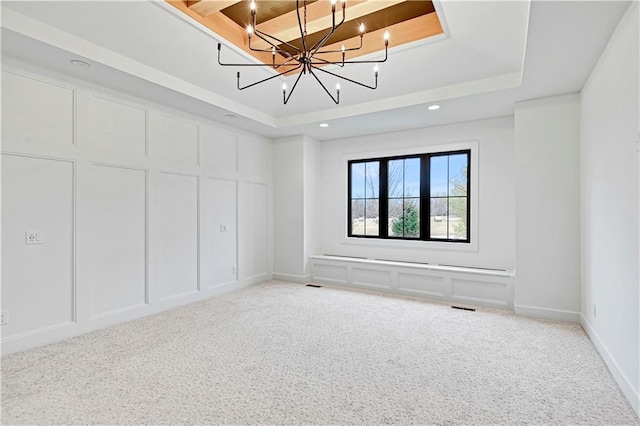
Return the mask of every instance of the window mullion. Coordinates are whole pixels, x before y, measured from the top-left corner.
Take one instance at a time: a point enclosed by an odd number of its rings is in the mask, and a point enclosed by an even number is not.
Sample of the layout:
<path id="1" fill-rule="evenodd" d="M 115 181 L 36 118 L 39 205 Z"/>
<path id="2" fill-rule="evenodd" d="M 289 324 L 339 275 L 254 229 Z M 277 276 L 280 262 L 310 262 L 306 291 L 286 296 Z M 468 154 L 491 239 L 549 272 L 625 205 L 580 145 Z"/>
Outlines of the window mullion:
<path id="1" fill-rule="evenodd" d="M 471 241 L 471 198 L 470 194 L 471 182 L 471 153 L 469 150 L 467 153 L 467 172 L 466 189 L 467 213 L 466 220 L 467 218 L 466 228 L 467 232 L 466 239 L 467 243 Z"/>
<path id="2" fill-rule="evenodd" d="M 379 227 L 378 231 L 381 238 L 388 238 L 388 160 L 380 160 L 379 177 Z"/>
<path id="3" fill-rule="evenodd" d="M 347 216 L 348 214 L 347 223 L 348 223 L 347 230 L 347 236 L 351 238 L 352 234 L 353 227 L 352 220 L 352 164 L 354 164 L 350 161 L 348 162 L 347 191 L 347 198 L 348 202 L 347 205 Z"/>
<path id="4" fill-rule="evenodd" d="M 429 162 L 430 156 L 425 154 L 421 156 L 421 164 L 420 171 L 421 175 L 420 190 L 420 239 L 424 240 L 428 240 L 430 235 L 430 171 Z"/>

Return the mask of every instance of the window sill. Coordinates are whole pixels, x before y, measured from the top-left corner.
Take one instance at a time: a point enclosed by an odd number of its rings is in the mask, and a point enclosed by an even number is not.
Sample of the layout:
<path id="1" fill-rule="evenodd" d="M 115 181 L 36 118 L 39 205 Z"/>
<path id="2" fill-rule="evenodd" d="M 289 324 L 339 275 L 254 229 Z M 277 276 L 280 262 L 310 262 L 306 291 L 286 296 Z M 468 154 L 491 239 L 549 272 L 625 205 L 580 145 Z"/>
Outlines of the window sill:
<path id="1" fill-rule="evenodd" d="M 414 250 L 443 250 L 465 252 L 471 252 L 478 251 L 478 246 L 477 242 L 466 243 L 452 242 L 425 241 L 417 240 L 413 241 L 409 240 L 377 239 L 346 237 L 342 240 L 341 244 L 365 247 L 375 247 Z"/>

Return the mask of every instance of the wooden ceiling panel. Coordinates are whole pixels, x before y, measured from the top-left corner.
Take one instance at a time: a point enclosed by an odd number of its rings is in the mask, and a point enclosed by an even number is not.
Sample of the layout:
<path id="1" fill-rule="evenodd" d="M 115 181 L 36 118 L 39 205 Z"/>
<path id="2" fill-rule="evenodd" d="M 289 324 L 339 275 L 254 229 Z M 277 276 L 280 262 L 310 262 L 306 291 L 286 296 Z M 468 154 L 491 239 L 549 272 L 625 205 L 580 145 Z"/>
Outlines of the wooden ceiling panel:
<path id="1" fill-rule="evenodd" d="M 386 0 L 370 1 L 361 0 L 347 2 L 345 21 L 342 28 L 349 27 L 355 28 L 355 30 L 349 38 L 358 35 L 358 27 L 363 18 L 371 14 L 404 2 L 404 0 Z M 300 37 L 300 28 L 297 22 L 297 11 L 295 10 L 265 22 L 256 27 L 261 31 L 273 35 L 279 39 L 288 42 L 299 39 Z M 325 2 L 318 2 L 307 8 L 307 34 L 313 34 L 328 31 L 332 24 L 332 17 L 330 13 L 330 6 Z M 256 40 L 254 47 L 263 49 L 270 47 L 267 43 L 261 40 Z M 342 13 L 338 12 L 335 20 L 341 19 Z M 296 25 L 290 26 L 292 21 Z M 357 20 L 357 23 L 352 23 Z"/>
<path id="2" fill-rule="evenodd" d="M 296 10 L 296 2 L 287 0 L 256 0 L 257 12 L 257 25 Z M 245 0 L 243 1 L 237 1 L 234 5 L 222 10 L 223 14 L 244 28 L 250 21 L 250 1 Z M 311 5 L 319 0 L 308 0 L 306 4 Z"/>
<path id="3" fill-rule="evenodd" d="M 211 15 L 239 2 L 239 0 L 189 0 L 186 2 L 188 8 L 193 11 L 204 17 Z"/>
<path id="4" fill-rule="evenodd" d="M 364 22 L 365 32 L 363 48 L 347 54 L 347 59 L 378 51 L 384 50 L 382 35 L 386 29 L 390 34 L 389 48 L 444 33 L 431 0 L 346 0 L 345 22 L 327 42 L 322 50 L 340 50 L 343 43 L 347 49 L 360 45 L 359 25 Z M 165 0 L 170 4 L 246 52 L 267 64 L 273 62 L 271 53 L 256 52 L 249 49 L 246 28 L 251 22 L 250 0 Z M 276 37 L 295 46 L 301 46 L 301 37 L 295 0 L 256 0 L 256 24 L 258 30 Z M 318 41 L 330 30 L 332 21 L 330 0 L 308 0 L 306 14 L 307 42 L 312 44 Z M 254 35 L 250 46 L 255 49 L 269 49 L 270 45 Z M 336 1 L 336 22 L 342 19 L 341 0 Z M 300 16 L 304 23 L 304 16 L 301 10 Z"/>
<path id="5" fill-rule="evenodd" d="M 432 13 L 434 9 L 431 2 L 415 1 L 404 1 L 398 2 L 391 6 L 362 16 L 358 19 L 347 21 L 333 34 L 326 44 L 341 43 L 353 38 L 356 42 L 359 38 L 359 27 L 360 23 L 364 23 L 366 33 L 364 43 L 370 43 L 378 46 L 376 50 L 382 50 L 384 46 L 382 35 L 378 38 L 371 37 L 371 33 L 377 30 L 384 29 L 396 24 L 404 22 L 409 22 L 415 18 Z M 313 33 L 309 30 L 307 38 L 307 43 L 312 45 L 322 39 L 327 33 L 331 23 L 330 21 L 327 28 Z M 294 40 L 288 40 L 293 46 L 301 47 L 301 37 Z M 383 4 L 388 3 L 383 1 L 368 2 L 371 3 L 379 3 Z M 279 46 L 284 50 L 286 50 L 286 46 Z M 393 40 L 397 39 L 394 35 Z"/>

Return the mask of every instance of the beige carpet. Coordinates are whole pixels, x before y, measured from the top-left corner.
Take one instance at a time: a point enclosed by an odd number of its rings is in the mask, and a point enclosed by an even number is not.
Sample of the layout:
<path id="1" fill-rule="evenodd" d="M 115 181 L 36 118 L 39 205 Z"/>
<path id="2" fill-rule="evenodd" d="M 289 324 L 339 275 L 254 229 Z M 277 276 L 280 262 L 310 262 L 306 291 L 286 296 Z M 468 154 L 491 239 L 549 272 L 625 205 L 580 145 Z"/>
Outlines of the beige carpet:
<path id="1" fill-rule="evenodd" d="M 639 424 L 637 419 L 580 325 L 528 319 L 493 310 L 461 311 L 440 304 L 334 289 L 272 282 L 36 349 L 2 357 L 2 424 L 310 424 Z"/>

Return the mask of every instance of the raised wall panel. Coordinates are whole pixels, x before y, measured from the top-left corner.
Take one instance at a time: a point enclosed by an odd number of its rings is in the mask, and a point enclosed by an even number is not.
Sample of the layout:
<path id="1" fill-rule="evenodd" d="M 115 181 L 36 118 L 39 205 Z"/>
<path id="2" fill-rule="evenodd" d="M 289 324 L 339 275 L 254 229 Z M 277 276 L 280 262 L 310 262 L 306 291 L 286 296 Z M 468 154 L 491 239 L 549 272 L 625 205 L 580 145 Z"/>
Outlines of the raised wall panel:
<path id="1" fill-rule="evenodd" d="M 270 145 L 257 139 L 244 137 L 239 140 L 238 151 L 238 155 L 239 171 L 244 174 L 258 177 L 262 179 L 266 179 L 269 173 L 270 157 Z"/>
<path id="2" fill-rule="evenodd" d="M 159 295 L 161 300 L 192 293 L 198 290 L 198 178 L 193 176 L 187 176 L 165 173 L 160 173 L 156 181 L 157 191 L 157 202 L 154 214 L 156 220 L 154 241 L 158 244 L 159 256 Z"/>
<path id="3" fill-rule="evenodd" d="M 196 125 L 171 118 L 158 114 L 152 114 L 149 127 L 150 133 L 150 154 L 151 158 L 185 163 L 190 164 L 197 164 L 198 160 L 198 128 Z"/>
<path id="4" fill-rule="evenodd" d="M 352 272 L 352 285 L 368 287 L 379 289 L 391 289 L 391 272 L 389 271 L 364 268 L 353 267 Z"/>
<path id="5" fill-rule="evenodd" d="M 340 265 L 332 265 L 314 262 L 312 265 L 312 278 L 321 282 L 325 282 L 343 284 L 347 284 L 347 268 L 346 264 Z"/>
<path id="6" fill-rule="evenodd" d="M 421 294 L 429 296 L 444 297 L 444 277 L 422 274 L 415 274 L 402 272 L 398 272 L 398 290 L 410 293 Z"/>
<path id="7" fill-rule="evenodd" d="M 77 129 L 78 135 L 78 145 L 83 148 L 90 148 L 117 153 L 130 154 L 142 156 L 146 155 L 146 111 L 142 109 L 111 100 L 84 93 L 78 96 L 78 109 L 77 113 L 78 119 Z"/>
<path id="8" fill-rule="evenodd" d="M 495 302 L 499 305 L 507 305 L 507 287 L 505 283 L 480 280 L 463 279 L 453 278 L 452 281 L 453 298 L 463 300 L 474 300 Z"/>
<path id="9" fill-rule="evenodd" d="M 73 90 L 3 71 L 2 76 L 2 134 L 3 140 L 12 140 L 39 142 L 69 146 L 73 144 L 73 125 L 74 115 L 73 111 L 74 97 Z"/>
<path id="10" fill-rule="evenodd" d="M 202 126 L 200 129 L 201 162 L 203 166 L 214 169 L 218 172 L 237 172 L 237 139 L 235 135 L 216 130 L 210 127 Z"/>
<path id="11" fill-rule="evenodd" d="M 218 179 L 206 179 L 203 195 L 206 201 L 205 206 L 208 254 L 205 264 L 209 271 L 207 285 L 211 287 L 235 281 L 237 277 L 233 267 L 237 265 L 236 235 L 237 237 L 236 213 L 237 183 L 233 181 Z"/>
<path id="12" fill-rule="evenodd" d="M 146 171 L 140 170 L 98 165 L 94 165 L 87 172 L 85 186 L 92 189 L 87 194 L 88 199 L 86 216 L 89 226 L 87 239 L 89 246 L 85 248 L 89 256 L 89 266 L 87 270 L 90 275 L 92 302 L 92 314 L 96 316 L 137 306 L 146 303 Z"/>
<path id="13" fill-rule="evenodd" d="M 2 338 L 14 336 L 74 321 L 73 255 L 74 233 L 73 229 L 74 211 L 74 168 L 72 162 L 10 155 L 2 155 L 2 311 L 9 311 L 10 323 L 2 326 Z M 43 244 L 26 245 L 26 231 L 40 231 Z"/>
<path id="14" fill-rule="evenodd" d="M 246 183 L 245 188 L 246 199 L 244 216 L 245 220 L 244 225 L 245 228 L 243 233 L 244 237 L 244 277 L 250 277 L 268 273 L 268 228 L 267 205 L 267 185 L 252 183 Z"/>

